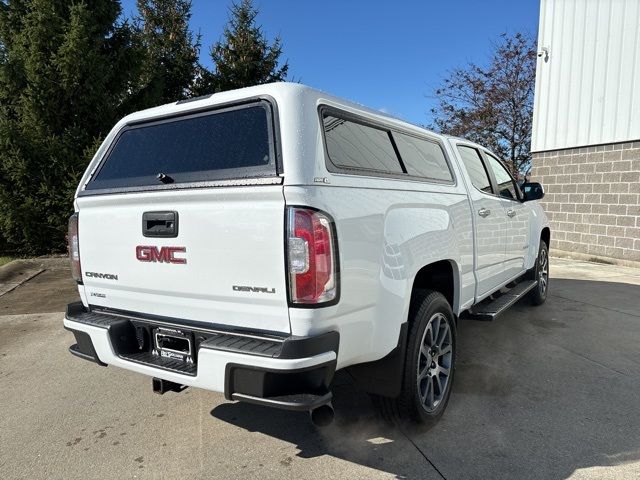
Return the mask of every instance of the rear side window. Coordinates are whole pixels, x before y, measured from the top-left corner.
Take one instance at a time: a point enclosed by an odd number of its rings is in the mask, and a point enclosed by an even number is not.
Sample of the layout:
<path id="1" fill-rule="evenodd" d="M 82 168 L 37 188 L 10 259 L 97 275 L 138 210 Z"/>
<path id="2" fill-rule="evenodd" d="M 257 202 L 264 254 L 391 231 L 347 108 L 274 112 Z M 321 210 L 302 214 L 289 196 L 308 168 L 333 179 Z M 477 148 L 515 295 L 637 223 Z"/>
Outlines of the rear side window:
<path id="1" fill-rule="evenodd" d="M 340 167 L 354 169 L 359 169 L 402 174 L 403 172 L 394 150 L 391 140 L 387 131 L 347 120 L 328 115 L 323 116 L 326 145 L 331 162 Z"/>
<path id="2" fill-rule="evenodd" d="M 453 179 L 450 171 L 442 148 L 436 143 L 419 138 L 403 134 L 399 134 L 394 132 L 393 136 L 403 162 L 409 175 L 430 178 L 443 181 L 452 181 Z"/>
<path id="3" fill-rule="evenodd" d="M 345 173 L 379 176 L 389 176 L 394 178 L 417 177 L 440 182 L 453 182 L 453 176 L 443 149 L 438 142 L 417 137 L 384 127 L 366 119 L 361 119 L 352 114 L 335 110 L 329 107 L 321 107 L 321 113 L 329 170 Z"/>
<path id="4" fill-rule="evenodd" d="M 493 193 L 489 177 L 479 153 L 475 148 L 460 145 L 457 147 L 466 169 L 471 179 L 471 181 L 474 187 L 486 193 L 492 194 Z"/>
<path id="5" fill-rule="evenodd" d="M 118 137 L 93 179 L 85 188 L 92 189 L 155 186 L 165 183 L 188 183 L 276 175 L 275 155 L 273 147 L 270 108 L 266 101 L 255 104 L 128 127 Z M 163 183 L 158 179 L 160 174 L 166 175 Z"/>

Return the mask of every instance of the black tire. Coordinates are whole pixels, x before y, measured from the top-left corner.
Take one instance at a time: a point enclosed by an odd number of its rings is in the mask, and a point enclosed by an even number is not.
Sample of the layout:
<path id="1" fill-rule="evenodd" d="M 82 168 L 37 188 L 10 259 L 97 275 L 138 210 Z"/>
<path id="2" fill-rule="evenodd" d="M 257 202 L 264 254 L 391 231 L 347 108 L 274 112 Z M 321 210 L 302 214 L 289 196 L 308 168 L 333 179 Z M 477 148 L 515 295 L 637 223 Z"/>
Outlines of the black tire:
<path id="1" fill-rule="evenodd" d="M 529 297 L 532 304 L 536 306 L 545 303 L 549 285 L 549 262 L 548 247 L 545 241 L 541 239 L 540 244 L 539 251 L 535 266 L 530 272 L 529 278 L 533 279 L 538 281 L 538 285 L 529 292 Z"/>
<path id="2" fill-rule="evenodd" d="M 428 290 L 421 290 L 414 293 L 409 314 L 409 330 L 401 391 L 397 398 L 389 398 L 378 396 L 372 396 L 374 406 L 382 418 L 390 423 L 428 428 L 434 425 L 442 415 L 445 410 L 450 397 L 454 377 L 456 353 L 456 325 L 450 305 L 441 293 Z M 441 338 L 441 347 L 428 345 L 433 338 L 431 332 L 437 327 L 436 345 Z M 422 347 L 424 342 L 425 348 L 430 348 L 428 357 Z M 449 373 L 443 386 L 445 369 Z M 431 399 L 429 395 L 429 388 L 431 388 Z M 431 366 L 426 365 L 431 360 Z M 434 400 L 429 404 L 429 399 Z M 438 366 L 434 367 L 435 362 Z"/>

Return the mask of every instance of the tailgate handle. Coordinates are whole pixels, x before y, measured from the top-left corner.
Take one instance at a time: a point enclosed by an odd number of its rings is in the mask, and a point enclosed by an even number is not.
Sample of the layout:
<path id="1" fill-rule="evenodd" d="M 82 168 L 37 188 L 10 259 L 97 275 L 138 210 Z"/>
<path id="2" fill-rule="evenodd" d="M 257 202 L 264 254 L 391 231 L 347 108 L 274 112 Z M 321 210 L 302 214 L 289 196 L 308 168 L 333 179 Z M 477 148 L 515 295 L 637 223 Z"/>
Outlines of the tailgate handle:
<path id="1" fill-rule="evenodd" d="M 178 213 L 174 211 L 160 211 L 158 212 L 144 212 L 142 218 L 142 232 L 145 237 L 177 237 L 178 233 Z"/>

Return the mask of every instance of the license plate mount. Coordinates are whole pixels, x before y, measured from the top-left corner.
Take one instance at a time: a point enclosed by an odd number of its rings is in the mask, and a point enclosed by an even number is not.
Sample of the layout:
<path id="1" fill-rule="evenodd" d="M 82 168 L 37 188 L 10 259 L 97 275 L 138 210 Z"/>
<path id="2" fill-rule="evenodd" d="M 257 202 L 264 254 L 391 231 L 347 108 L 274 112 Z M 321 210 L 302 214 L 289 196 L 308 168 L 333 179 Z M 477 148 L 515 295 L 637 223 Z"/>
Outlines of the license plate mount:
<path id="1" fill-rule="evenodd" d="M 194 341 L 192 332 L 172 328 L 158 327 L 153 330 L 153 353 L 162 357 L 180 361 L 191 364 L 195 364 L 195 354 Z"/>

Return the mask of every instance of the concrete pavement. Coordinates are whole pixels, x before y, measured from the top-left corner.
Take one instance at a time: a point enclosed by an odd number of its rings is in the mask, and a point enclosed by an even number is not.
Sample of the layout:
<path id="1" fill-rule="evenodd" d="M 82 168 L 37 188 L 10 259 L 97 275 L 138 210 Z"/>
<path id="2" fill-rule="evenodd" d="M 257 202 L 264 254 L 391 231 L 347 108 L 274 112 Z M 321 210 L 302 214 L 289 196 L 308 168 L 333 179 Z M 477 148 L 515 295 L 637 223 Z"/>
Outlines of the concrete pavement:
<path id="1" fill-rule="evenodd" d="M 376 421 L 367 396 L 354 390 L 348 378 L 339 376 L 335 390 L 336 423 L 327 429 L 316 430 L 305 415 L 225 402 L 222 395 L 194 389 L 159 396 L 152 393 L 149 378 L 112 367 L 104 368 L 72 357 L 66 350 L 73 341 L 72 335 L 62 329 L 62 309 L 76 294 L 64 265 L 50 268 L 0 298 L 0 471 L 3 478 L 421 478 L 581 478 L 640 478 L 640 279 L 640 270 L 553 258 L 549 299 L 545 305 L 534 308 L 523 302 L 493 323 L 462 321 L 459 330 L 459 362 L 451 403 L 441 422 L 427 433 L 394 431 Z"/>

